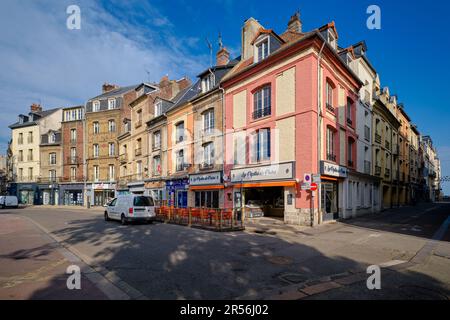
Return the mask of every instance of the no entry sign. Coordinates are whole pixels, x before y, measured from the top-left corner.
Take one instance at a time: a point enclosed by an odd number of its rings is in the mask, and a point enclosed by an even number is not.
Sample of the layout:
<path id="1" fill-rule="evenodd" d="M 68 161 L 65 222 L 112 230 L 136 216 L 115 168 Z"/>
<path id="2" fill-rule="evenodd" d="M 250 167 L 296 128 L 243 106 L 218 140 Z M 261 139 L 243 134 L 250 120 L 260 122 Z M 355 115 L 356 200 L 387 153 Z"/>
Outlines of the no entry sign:
<path id="1" fill-rule="evenodd" d="M 317 183 L 312 183 L 310 189 L 312 191 L 317 191 L 318 187 Z"/>

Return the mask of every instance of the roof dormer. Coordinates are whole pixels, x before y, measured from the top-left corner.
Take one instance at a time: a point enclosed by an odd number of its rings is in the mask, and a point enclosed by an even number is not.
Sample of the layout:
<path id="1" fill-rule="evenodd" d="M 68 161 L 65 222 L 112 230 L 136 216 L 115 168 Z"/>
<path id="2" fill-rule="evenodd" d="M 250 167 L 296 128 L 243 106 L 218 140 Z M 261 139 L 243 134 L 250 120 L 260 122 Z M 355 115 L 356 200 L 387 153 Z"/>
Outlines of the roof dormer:
<path id="1" fill-rule="evenodd" d="M 319 29 L 319 30 L 321 34 L 330 46 L 335 50 L 337 50 L 338 46 L 338 34 L 335 25 L 334 21 L 320 28 Z"/>
<path id="2" fill-rule="evenodd" d="M 279 49 L 284 42 L 284 40 L 279 37 L 273 30 L 269 30 L 261 28 L 260 29 L 251 43 L 253 45 L 254 53 L 253 58 L 254 56 L 254 63 L 257 63 L 265 59 L 274 52 Z"/>

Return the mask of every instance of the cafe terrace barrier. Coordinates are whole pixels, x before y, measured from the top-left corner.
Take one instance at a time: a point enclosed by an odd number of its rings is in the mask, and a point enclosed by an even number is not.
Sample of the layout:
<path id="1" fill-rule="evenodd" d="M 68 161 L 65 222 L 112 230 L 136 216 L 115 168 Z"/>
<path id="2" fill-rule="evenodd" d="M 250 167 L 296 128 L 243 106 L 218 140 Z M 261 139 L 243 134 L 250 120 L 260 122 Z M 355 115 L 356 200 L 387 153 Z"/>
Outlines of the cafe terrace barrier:
<path id="1" fill-rule="evenodd" d="M 219 232 L 234 231 L 241 231 L 245 229 L 242 219 L 238 220 L 234 210 L 232 209 L 221 209 L 199 208 L 178 208 L 166 206 L 161 206 L 156 208 L 156 216 L 157 220 L 166 223 L 171 223 L 191 227 L 195 227 Z"/>

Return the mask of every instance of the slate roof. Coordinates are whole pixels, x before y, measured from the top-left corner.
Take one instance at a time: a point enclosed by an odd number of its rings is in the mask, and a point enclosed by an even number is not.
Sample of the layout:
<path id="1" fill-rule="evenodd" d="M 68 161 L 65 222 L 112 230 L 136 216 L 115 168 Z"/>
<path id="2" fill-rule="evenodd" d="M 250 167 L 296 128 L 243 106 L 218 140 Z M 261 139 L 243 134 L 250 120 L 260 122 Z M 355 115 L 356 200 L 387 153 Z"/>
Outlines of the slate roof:
<path id="1" fill-rule="evenodd" d="M 107 92 L 95 97 L 88 100 L 90 102 L 96 100 L 106 99 L 109 98 L 123 95 L 129 91 L 134 90 L 142 84 L 142 83 L 134 85 L 123 87 L 118 88 L 111 91 Z"/>
<path id="2" fill-rule="evenodd" d="M 21 123 L 18 121 L 15 123 L 9 126 L 10 129 L 15 129 L 19 128 L 26 127 L 38 124 L 38 120 L 39 120 L 48 116 L 56 112 L 62 108 L 55 108 L 53 109 L 46 110 L 39 112 L 32 112 L 28 113 L 28 117 L 33 114 L 38 116 L 38 119 L 34 120 L 35 121 L 30 121 L 22 123 Z"/>

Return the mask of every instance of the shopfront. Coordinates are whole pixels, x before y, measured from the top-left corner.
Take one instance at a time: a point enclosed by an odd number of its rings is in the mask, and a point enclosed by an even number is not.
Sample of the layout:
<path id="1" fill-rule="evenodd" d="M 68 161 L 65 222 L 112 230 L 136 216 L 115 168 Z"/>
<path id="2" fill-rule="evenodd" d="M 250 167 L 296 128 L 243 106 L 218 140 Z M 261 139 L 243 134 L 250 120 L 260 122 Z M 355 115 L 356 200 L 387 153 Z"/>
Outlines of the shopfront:
<path id="1" fill-rule="evenodd" d="M 335 220 L 339 218 L 339 213 L 340 203 L 343 203 L 343 200 L 339 198 L 342 193 L 343 196 L 343 185 L 344 181 L 348 176 L 348 168 L 324 161 L 321 161 L 321 193 L 320 197 L 322 212 L 322 221 L 326 221 Z"/>
<path id="2" fill-rule="evenodd" d="M 144 195 L 151 196 L 158 205 L 162 205 L 165 204 L 167 199 L 166 195 L 165 182 L 159 179 L 149 179 L 145 181 L 145 191 Z"/>
<path id="3" fill-rule="evenodd" d="M 39 185 L 39 189 L 41 190 L 40 204 L 47 205 L 59 205 L 59 186 L 56 184 L 52 184 L 50 185 Z"/>
<path id="4" fill-rule="evenodd" d="M 169 206 L 173 206 L 179 208 L 184 208 L 188 207 L 188 196 L 189 182 L 189 178 L 185 178 L 175 179 L 166 181 L 166 185 L 167 201 Z"/>
<path id="5" fill-rule="evenodd" d="M 134 183 L 129 183 L 128 186 L 129 192 L 132 194 L 140 195 L 144 195 L 145 191 L 145 186 L 144 182 L 138 182 Z"/>
<path id="6" fill-rule="evenodd" d="M 61 184 L 60 187 L 59 191 L 60 195 L 60 203 L 65 206 L 83 206 L 84 204 L 84 184 Z"/>
<path id="7" fill-rule="evenodd" d="M 20 204 L 30 205 L 39 204 L 39 190 L 36 184 L 17 184 L 11 188 L 16 192 L 11 192 L 11 194 L 16 194 L 18 198 Z"/>
<path id="8" fill-rule="evenodd" d="M 88 185 L 86 193 L 88 200 L 89 204 L 93 206 L 102 206 L 115 197 L 116 197 L 116 193 L 115 189 L 116 187 L 115 183 L 93 183 L 95 184 Z"/>
<path id="9" fill-rule="evenodd" d="M 296 183 L 295 178 L 295 167 L 293 162 L 276 164 L 231 170 L 231 175 L 230 179 L 233 186 L 233 205 L 235 209 L 244 213 L 249 218 L 265 216 L 279 218 L 284 218 L 285 212 L 295 206 Z"/>
<path id="10" fill-rule="evenodd" d="M 216 209 L 223 208 L 224 186 L 222 182 L 222 171 L 217 171 L 219 172 L 214 172 L 202 174 L 198 174 L 190 175 L 189 180 L 189 206 L 200 208 L 212 208 Z"/>

